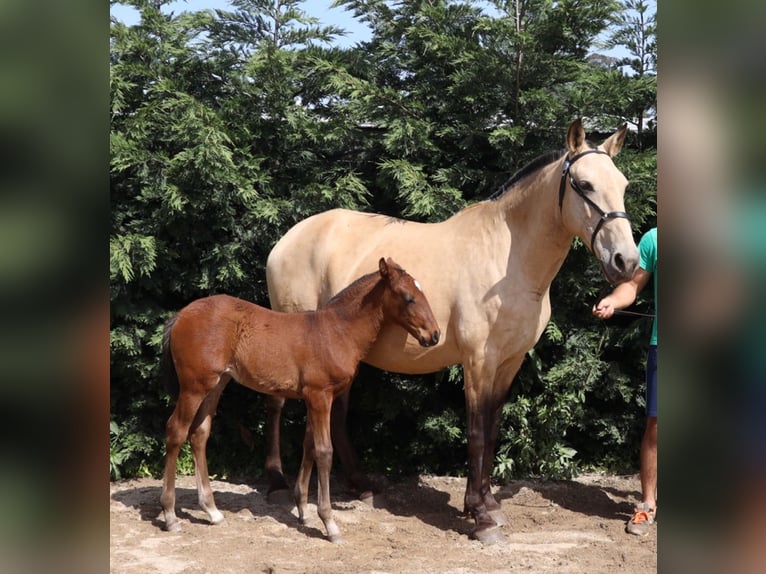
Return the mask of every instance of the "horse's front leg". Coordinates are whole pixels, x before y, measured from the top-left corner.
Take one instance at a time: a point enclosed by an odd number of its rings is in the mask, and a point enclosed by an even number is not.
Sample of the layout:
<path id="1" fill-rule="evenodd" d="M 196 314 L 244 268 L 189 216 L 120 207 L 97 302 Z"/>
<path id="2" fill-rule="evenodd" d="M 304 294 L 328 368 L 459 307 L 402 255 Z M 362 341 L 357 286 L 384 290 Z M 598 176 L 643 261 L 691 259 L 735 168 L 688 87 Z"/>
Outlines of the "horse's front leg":
<path id="1" fill-rule="evenodd" d="M 496 450 L 497 441 L 502 420 L 502 409 L 512 383 L 523 360 L 523 356 L 519 358 L 514 358 L 503 363 L 495 375 L 490 404 L 488 408 L 489 416 L 485 423 L 485 447 L 483 459 L 483 466 L 481 475 L 482 485 L 480 489 L 484 494 L 483 500 L 488 512 L 499 526 L 504 526 L 508 524 L 509 520 L 494 496 L 491 489 L 491 477 Z"/>
<path id="2" fill-rule="evenodd" d="M 485 421 L 485 426 L 487 433 L 484 444 L 484 448 L 483 465 L 481 473 L 481 486 L 480 490 L 483 496 L 483 501 L 488 513 L 493 519 L 498 526 L 504 526 L 509 523 L 508 518 L 501 508 L 501 506 L 496 500 L 491 489 L 491 477 L 496 449 L 497 438 L 502 417 L 502 413 L 503 401 L 501 400 L 494 408 L 490 408 L 488 420 Z"/>
<path id="3" fill-rule="evenodd" d="M 486 460 L 488 449 L 487 441 L 491 434 L 488 430 L 492 424 L 494 408 L 490 386 L 492 380 L 482 370 L 483 364 L 474 366 L 464 365 L 468 436 L 468 474 L 464 505 L 464 511 L 474 519 L 476 524 L 470 536 L 486 544 L 492 544 L 506 540 L 498 523 L 491 513 L 500 508 L 492 496 L 489 476 L 485 471 L 492 466 L 491 454 L 490 459 Z M 488 508 L 487 502 L 493 507 Z"/>
<path id="4" fill-rule="evenodd" d="M 329 390 L 312 392 L 307 398 L 308 416 L 313 432 L 313 445 L 317 468 L 318 482 L 317 503 L 318 513 L 325 526 L 328 539 L 335 544 L 342 541 L 340 531 L 332 515 L 329 484 L 333 453 L 330 424 L 333 397 Z"/>

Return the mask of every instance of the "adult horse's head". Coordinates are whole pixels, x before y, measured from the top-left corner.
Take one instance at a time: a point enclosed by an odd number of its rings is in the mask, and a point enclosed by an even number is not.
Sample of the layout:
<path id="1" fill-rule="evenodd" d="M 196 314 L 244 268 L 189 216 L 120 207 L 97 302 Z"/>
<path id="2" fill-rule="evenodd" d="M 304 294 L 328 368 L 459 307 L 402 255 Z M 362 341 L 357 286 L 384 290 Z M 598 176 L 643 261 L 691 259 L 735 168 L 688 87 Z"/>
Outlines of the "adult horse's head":
<path id="1" fill-rule="evenodd" d="M 611 160 L 622 149 L 627 129 L 626 125 L 620 128 L 596 148 L 587 142 L 581 122 L 578 118 L 570 126 L 567 136 L 567 155 L 563 164 L 559 192 L 559 206 L 564 224 L 573 234 L 581 238 L 599 260 L 606 278 L 612 283 L 619 283 L 631 278 L 638 264 L 639 257 L 628 217 L 624 210 L 624 194 L 628 181 Z"/>
<path id="2" fill-rule="evenodd" d="M 424 347 L 428 347 L 438 344 L 440 337 L 440 329 L 427 299 L 419 283 L 390 258 L 380 258 L 379 263 L 379 271 L 387 286 L 387 294 L 388 298 L 384 306 L 384 312 L 388 318 L 404 328 Z"/>

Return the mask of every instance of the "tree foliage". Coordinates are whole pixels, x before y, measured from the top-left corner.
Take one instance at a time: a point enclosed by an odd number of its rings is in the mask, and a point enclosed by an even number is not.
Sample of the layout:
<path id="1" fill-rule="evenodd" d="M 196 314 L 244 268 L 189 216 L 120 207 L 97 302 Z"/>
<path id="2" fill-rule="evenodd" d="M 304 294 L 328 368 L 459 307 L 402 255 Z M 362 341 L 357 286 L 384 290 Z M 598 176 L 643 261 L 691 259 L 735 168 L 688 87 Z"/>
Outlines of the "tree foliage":
<path id="1" fill-rule="evenodd" d="M 637 127 L 616 162 L 632 182 L 626 200 L 637 238 L 656 222 L 656 121 L 642 122 L 656 107 L 654 21 L 643 2 L 518 0 L 487 3 L 444 0 L 392 3 L 381 0 L 338 0 L 371 27 L 371 40 L 343 50 L 330 43 L 341 31 L 305 16 L 299 0 L 233 0 L 230 10 L 169 14 L 161 0 L 132 0 L 141 17 L 135 26 L 111 21 L 111 172 L 110 292 L 111 296 L 111 476 L 159 473 L 165 422 L 173 407 L 158 379 L 162 326 L 169 316 L 193 299 L 223 291 L 267 306 L 264 265 L 270 249 L 287 229 L 309 215 L 338 206 L 434 222 L 491 193 L 516 170 L 538 154 L 562 147 L 565 129 L 574 117 L 584 117 L 595 140 L 627 121 Z M 592 257 L 577 239 L 552 289 L 554 315 L 541 340 L 526 360 L 506 404 L 495 472 L 499 479 L 529 474 L 564 476 L 584 467 L 626 468 L 634 465 L 641 425 L 643 366 L 647 322 L 595 321 L 589 308 L 606 286 Z M 364 367 L 352 394 L 350 425 L 366 466 L 392 474 L 424 471 L 462 474 L 465 463 L 465 410 L 460 367 L 422 377 L 407 377 Z M 232 383 L 223 395 L 209 447 L 211 473 L 257 475 L 263 465 L 264 402 L 259 395 Z M 283 440 L 286 468 L 295 468 L 299 457 L 304 413 L 302 405 L 291 404 L 285 414 Z M 615 62 L 594 52 L 604 34 L 631 54 L 625 62 Z M 628 30 L 644 33 L 636 44 Z"/>

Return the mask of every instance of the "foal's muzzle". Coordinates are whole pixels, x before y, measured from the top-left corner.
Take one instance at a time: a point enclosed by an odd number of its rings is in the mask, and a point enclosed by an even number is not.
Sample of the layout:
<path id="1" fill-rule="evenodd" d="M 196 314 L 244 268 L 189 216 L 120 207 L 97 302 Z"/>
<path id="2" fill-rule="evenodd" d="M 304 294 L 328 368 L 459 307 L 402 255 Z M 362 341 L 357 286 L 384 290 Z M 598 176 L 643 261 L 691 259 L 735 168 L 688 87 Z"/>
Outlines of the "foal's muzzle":
<path id="1" fill-rule="evenodd" d="M 419 342 L 421 346 L 425 347 L 429 347 L 434 346 L 439 343 L 440 337 L 440 331 L 436 330 L 431 333 L 429 337 L 421 335 L 419 338 Z"/>

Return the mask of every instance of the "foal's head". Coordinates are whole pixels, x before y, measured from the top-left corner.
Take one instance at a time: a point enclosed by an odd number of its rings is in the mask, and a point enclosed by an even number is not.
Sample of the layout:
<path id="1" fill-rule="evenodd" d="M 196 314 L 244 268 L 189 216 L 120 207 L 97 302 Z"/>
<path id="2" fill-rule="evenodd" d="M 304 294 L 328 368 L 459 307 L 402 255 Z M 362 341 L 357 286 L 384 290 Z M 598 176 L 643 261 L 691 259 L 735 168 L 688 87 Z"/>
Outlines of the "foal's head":
<path id="1" fill-rule="evenodd" d="M 409 332 L 424 347 L 429 347 L 437 344 L 440 338 L 440 330 L 429 303 L 418 282 L 390 258 L 380 258 L 379 263 L 379 271 L 386 285 L 383 307 L 387 318 L 397 323 Z"/>

